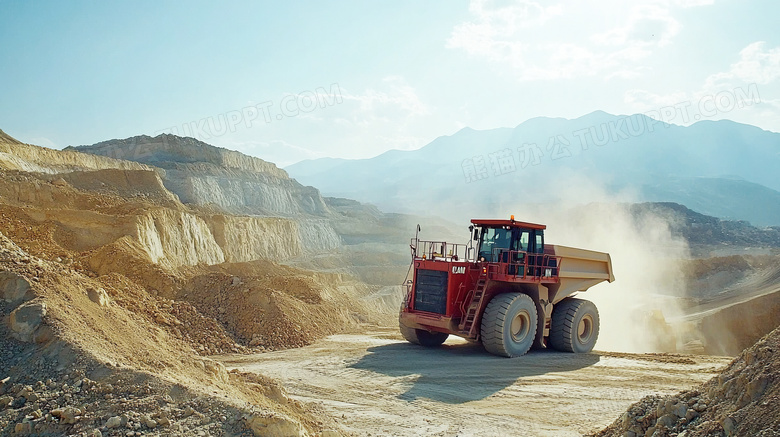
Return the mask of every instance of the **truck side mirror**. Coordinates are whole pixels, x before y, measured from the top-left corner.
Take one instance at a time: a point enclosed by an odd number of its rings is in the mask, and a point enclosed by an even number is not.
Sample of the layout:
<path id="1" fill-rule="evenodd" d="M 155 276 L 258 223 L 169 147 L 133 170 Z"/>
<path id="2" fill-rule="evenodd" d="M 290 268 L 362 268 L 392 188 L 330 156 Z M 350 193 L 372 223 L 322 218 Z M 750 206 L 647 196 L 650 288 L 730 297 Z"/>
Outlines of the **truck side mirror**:
<path id="1" fill-rule="evenodd" d="M 473 240 L 477 241 L 478 239 L 479 241 L 479 231 L 478 229 L 474 229 L 473 232 Z"/>

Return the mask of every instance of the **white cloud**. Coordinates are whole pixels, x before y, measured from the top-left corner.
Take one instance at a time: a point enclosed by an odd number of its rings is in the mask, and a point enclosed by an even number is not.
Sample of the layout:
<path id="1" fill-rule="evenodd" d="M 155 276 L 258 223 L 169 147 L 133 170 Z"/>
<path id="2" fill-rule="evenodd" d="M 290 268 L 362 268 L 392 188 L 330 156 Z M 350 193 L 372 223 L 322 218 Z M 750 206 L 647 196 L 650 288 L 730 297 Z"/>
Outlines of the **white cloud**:
<path id="1" fill-rule="evenodd" d="M 735 79 L 747 83 L 768 84 L 776 79 L 780 78 L 780 47 L 776 47 L 771 49 L 765 49 L 766 44 L 763 40 L 751 44 L 740 51 L 740 60 L 731 65 L 729 71 L 715 74 L 707 78 L 705 82 L 707 87 L 715 87 L 724 82 L 731 81 Z"/>
<path id="2" fill-rule="evenodd" d="M 616 26 L 606 18 L 603 12 L 619 6 L 605 5 L 600 9 L 588 3 L 570 2 L 547 6 L 529 1 L 511 1 L 500 4 L 483 0 L 472 0 L 469 9 L 472 19 L 455 26 L 447 42 L 447 48 L 463 50 L 470 55 L 482 58 L 501 66 L 510 66 L 518 80 L 544 80 L 601 75 L 607 78 L 620 77 L 636 77 L 644 71 L 638 63 L 652 55 L 655 51 L 672 43 L 682 25 L 672 16 L 677 8 L 710 4 L 704 1 L 645 0 L 631 3 L 625 23 Z"/>
<path id="3" fill-rule="evenodd" d="M 705 6 L 714 4 L 714 0 L 677 0 L 671 2 L 676 5 L 684 8 L 701 6 Z"/>
<path id="4" fill-rule="evenodd" d="M 341 83 L 340 90 L 341 99 L 338 104 L 313 112 L 317 117 L 292 117 L 277 123 L 269 123 L 263 133 L 259 130 L 246 134 L 263 135 L 263 153 L 256 156 L 273 156 L 273 160 L 283 166 L 302 160 L 328 156 L 336 156 L 354 159 L 369 158 L 391 149 L 409 150 L 421 147 L 432 140 L 431 132 L 449 131 L 438 112 L 431 108 L 415 88 L 401 76 L 389 76 L 362 89 Z M 287 144 L 273 144 L 273 138 L 287 138 Z"/>
<path id="5" fill-rule="evenodd" d="M 681 26 L 670 14 L 670 10 L 656 5 L 640 5 L 635 7 L 628 19 L 625 26 L 617 27 L 603 33 L 594 35 L 592 40 L 598 43 L 609 46 L 636 47 L 650 47 L 654 46 L 661 47 L 669 44 L 678 33 Z M 648 51 L 633 60 L 649 55 Z"/>
<path id="6" fill-rule="evenodd" d="M 624 102 L 628 104 L 636 110 L 643 111 L 649 111 L 669 106 L 673 106 L 683 102 L 691 100 L 691 96 L 686 92 L 677 92 L 666 94 L 657 94 L 642 90 L 635 89 L 624 92 Z"/>
<path id="7" fill-rule="evenodd" d="M 413 86 L 400 76 L 388 76 L 360 90 L 342 83 L 330 87 L 330 93 L 337 93 L 338 97 L 331 99 L 329 104 L 316 106 L 307 112 L 301 111 L 282 117 L 277 116 L 285 105 L 283 100 L 268 103 L 269 116 L 265 119 L 262 113 L 251 119 L 239 119 L 234 129 L 226 129 L 224 134 L 211 136 L 207 142 L 262 158 L 283 167 L 302 160 L 333 156 L 356 159 L 373 157 L 389 149 L 417 149 L 432 140 L 431 133 L 451 130 L 436 111 L 432 110 Z M 226 125 L 226 120 L 232 120 L 232 115 L 241 116 L 240 110 L 207 118 L 219 125 Z M 297 95 L 309 95 L 304 92 Z"/>
<path id="8" fill-rule="evenodd" d="M 373 156 L 388 149 L 398 149 L 405 150 L 419 148 L 432 139 L 422 133 L 429 131 L 426 127 L 433 113 L 431 109 L 420 97 L 415 88 L 408 84 L 403 77 L 389 76 L 373 87 L 357 92 L 346 89 L 342 94 L 344 103 L 335 110 L 331 120 L 358 143 L 357 138 L 361 138 L 363 143 L 359 149 L 352 147 L 351 155 L 361 151 L 357 157 L 366 157 Z M 364 142 L 366 138 L 370 138 L 370 146 Z"/>
<path id="9" fill-rule="evenodd" d="M 705 79 L 699 89 L 691 92 L 673 92 L 658 94 L 645 90 L 635 89 L 624 92 L 624 101 L 633 111 L 640 112 L 666 113 L 667 117 L 664 121 L 681 124 L 688 124 L 705 119 L 729 119 L 751 124 L 774 131 L 780 131 L 780 99 L 769 98 L 778 88 L 780 73 L 780 47 L 767 49 L 764 42 L 758 41 L 750 44 L 739 52 L 739 60 L 729 66 L 728 71 L 712 74 Z"/>
<path id="10" fill-rule="evenodd" d="M 359 103 L 360 112 L 353 114 L 353 118 L 387 118 L 391 113 L 394 118 L 412 118 L 430 114 L 429 108 L 421 101 L 413 87 L 409 86 L 403 78 L 395 76 L 390 76 L 382 79 L 383 89 L 368 88 L 359 94 L 343 93 L 342 98 L 346 101 L 353 101 Z"/>

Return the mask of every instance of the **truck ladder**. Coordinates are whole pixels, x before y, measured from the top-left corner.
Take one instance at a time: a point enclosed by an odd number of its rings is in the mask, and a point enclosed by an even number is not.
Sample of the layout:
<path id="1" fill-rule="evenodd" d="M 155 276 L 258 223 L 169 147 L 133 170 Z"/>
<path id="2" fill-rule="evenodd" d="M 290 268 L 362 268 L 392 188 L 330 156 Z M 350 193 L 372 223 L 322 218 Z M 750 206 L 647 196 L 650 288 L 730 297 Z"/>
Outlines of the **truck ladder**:
<path id="1" fill-rule="evenodd" d="M 473 292 L 471 301 L 460 327 L 461 332 L 465 334 L 470 338 L 476 338 L 477 328 L 475 323 L 479 309 L 482 305 L 482 303 L 485 293 L 484 293 L 487 283 L 487 273 L 482 273 L 478 279 L 475 288 Z"/>

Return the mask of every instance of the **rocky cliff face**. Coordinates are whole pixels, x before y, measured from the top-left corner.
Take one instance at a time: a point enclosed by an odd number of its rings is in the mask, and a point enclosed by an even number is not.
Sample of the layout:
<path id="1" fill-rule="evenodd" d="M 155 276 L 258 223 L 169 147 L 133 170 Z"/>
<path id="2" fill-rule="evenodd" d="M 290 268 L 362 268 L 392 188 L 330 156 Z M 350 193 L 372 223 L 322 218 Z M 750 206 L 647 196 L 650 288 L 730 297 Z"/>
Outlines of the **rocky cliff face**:
<path id="1" fill-rule="evenodd" d="M 210 228 L 218 245 L 223 248 L 226 262 L 243 262 L 257 259 L 286 260 L 305 254 L 326 251 L 340 246 L 340 237 L 325 220 L 305 220 L 305 223 L 285 218 L 249 217 L 222 215 L 214 215 L 208 220 Z"/>
<path id="2" fill-rule="evenodd" d="M 20 143 L 7 136 L 0 136 L 0 168 L 7 184 L 0 184 L 0 197 L 8 212 L 14 211 L 37 223 L 50 223 L 57 227 L 56 239 L 69 250 L 90 251 L 108 245 L 123 253 L 127 250 L 139 257 L 163 268 L 174 269 L 184 266 L 211 265 L 227 262 L 245 262 L 260 259 L 284 261 L 303 255 L 328 251 L 339 246 L 342 240 L 331 226 L 329 220 L 309 214 L 298 214 L 298 218 L 247 216 L 204 212 L 184 206 L 177 196 L 166 189 L 162 177 L 169 172 L 139 163 L 72 151 L 58 151 Z M 260 200 L 292 214 L 297 210 L 301 197 L 285 189 L 285 184 L 294 188 L 297 184 L 272 164 L 252 158 L 241 159 L 236 152 L 216 153 L 208 153 L 197 159 L 224 160 L 225 164 L 234 169 L 217 168 L 211 163 L 188 164 L 193 168 L 207 167 L 214 174 L 221 170 L 229 179 L 230 173 L 257 171 L 254 183 L 238 183 L 234 193 L 236 205 L 247 204 L 235 192 L 242 192 L 244 196 L 263 197 L 253 188 L 276 194 Z M 215 189 L 199 191 L 224 199 L 228 196 L 218 185 Z M 322 201 L 315 189 L 308 189 L 312 195 L 309 205 Z M 198 183 L 213 177 L 185 177 L 180 180 Z M 302 192 L 308 190 L 298 185 Z"/>
<path id="3" fill-rule="evenodd" d="M 43 173 L 56 173 L 79 170 L 115 169 L 128 170 L 151 170 L 149 166 L 136 162 L 125 160 L 112 159 L 102 156 L 79 153 L 72 150 L 66 151 L 60 151 L 37 146 L 24 144 L 6 134 L 0 130 L 0 168 L 23 171 Z"/>
<path id="4" fill-rule="evenodd" d="M 230 213 L 291 216 L 302 214 L 325 216 L 330 212 L 317 189 L 310 187 L 305 187 L 289 177 L 285 171 L 268 162 L 233 151 L 212 146 L 195 139 L 164 134 L 156 137 L 139 136 L 121 140 L 111 140 L 88 146 L 81 146 L 72 149 L 92 154 L 135 161 L 162 169 L 162 177 L 166 187 L 179 196 L 183 202 L 201 205 L 215 205 Z"/>
<path id="5" fill-rule="evenodd" d="M 12 203 L 51 207 L 56 213 L 31 212 L 37 222 L 51 220 L 64 230 L 68 240 L 63 242 L 75 250 L 94 250 L 105 247 L 89 261 L 103 274 L 113 271 L 111 260 L 120 257 L 147 260 L 162 268 L 166 268 L 268 259 L 328 271 L 353 273 L 368 283 L 384 286 L 400 283 L 408 265 L 405 245 L 397 246 L 398 241 L 406 241 L 416 222 L 400 221 L 370 206 L 343 199 L 323 199 L 317 189 L 303 186 L 273 164 L 235 152 L 211 146 L 191 138 L 162 135 L 154 138 L 143 136 L 58 151 L 22 144 L 10 139 L 0 143 L 16 161 L 0 160 L 0 168 L 22 172 L 26 170 L 46 173 L 6 187 Z M 128 211 L 94 211 L 94 204 L 106 204 L 106 198 L 85 198 L 71 194 L 71 189 L 154 203 L 158 208 L 137 207 Z"/>

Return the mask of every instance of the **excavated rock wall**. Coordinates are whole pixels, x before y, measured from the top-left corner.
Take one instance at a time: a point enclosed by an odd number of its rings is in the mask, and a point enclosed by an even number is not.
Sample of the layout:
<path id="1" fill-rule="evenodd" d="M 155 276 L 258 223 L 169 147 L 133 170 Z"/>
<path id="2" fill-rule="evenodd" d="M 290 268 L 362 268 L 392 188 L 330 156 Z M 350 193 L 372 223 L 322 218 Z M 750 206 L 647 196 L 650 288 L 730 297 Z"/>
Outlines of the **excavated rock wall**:
<path id="1" fill-rule="evenodd" d="M 177 164 L 175 169 L 165 169 L 165 186 L 180 197 L 183 202 L 203 205 L 214 204 L 229 212 L 241 213 L 291 216 L 301 214 L 323 215 L 327 213 L 327 207 L 316 189 L 302 186 L 293 180 L 273 177 L 241 171 L 231 171 L 215 168 L 204 171 L 204 167 L 212 167 L 202 164 Z"/>
<path id="2" fill-rule="evenodd" d="M 130 160 L 152 165 L 161 169 L 165 186 L 184 202 L 200 205 L 216 205 L 229 213 L 292 216 L 302 214 L 327 215 L 329 210 L 318 190 L 311 187 L 305 187 L 289 177 L 287 173 L 273 164 L 241 153 L 212 146 L 195 139 L 164 134 L 156 137 L 141 136 L 120 140 L 112 140 L 73 149 L 97 155 Z"/>
<path id="3" fill-rule="evenodd" d="M 72 151 L 57 151 L 0 139 L 0 149 L 13 153 L 13 163 L 0 159 L 0 169 L 11 171 L 4 177 L 9 183 L 0 185 L 0 194 L 5 204 L 20 207 L 22 213 L 37 222 L 53 222 L 60 230 L 56 237 L 61 245 L 73 250 L 90 250 L 129 238 L 134 241 L 132 247 L 143 252 L 150 261 L 165 268 L 267 259 L 282 261 L 306 254 L 328 251 L 341 245 L 341 239 L 327 220 L 309 214 L 301 215 L 302 209 L 314 213 L 328 209 L 316 189 L 301 186 L 272 164 L 234 152 L 205 146 L 203 156 L 193 155 L 190 159 L 208 159 L 231 168 L 217 167 L 212 163 L 170 164 L 184 169 L 166 171 L 141 164 Z M 162 178 L 177 173 L 182 177 L 166 180 L 165 185 L 191 186 L 189 190 L 179 190 L 183 195 L 199 199 L 197 203 L 233 206 L 225 209 L 250 209 L 281 212 L 299 217 L 289 218 L 205 214 L 182 205 L 178 197 L 166 188 Z M 93 197 L 106 194 L 125 199 L 138 199 L 137 205 L 127 204 L 118 209 L 112 207 L 111 197 Z M 189 173 L 201 169 L 212 176 L 194 176 Z M 135 154 L 148 149 L 149 145 L 136 144 Z M 20 169 L 37 169 L 36 174 L 27 173 Z M 308 191 L 309 197 L 297 195 Z M 149 208 L 149 201 L 158 206 Z"/>
<path id="4" fill-rule="evenodd" d="M 285 218 L 215 215 L 208 218 L 208 223 L 217 243 L 224 250 L 226 262 L 244 262 L 257 259 L 286 260 L 297 257 L 303 254 L 327 251 L 338 247 L 341 243 L 340 238 L 326 220 L 309 219 L 294 220 Z"/>
<path id="5" fill-rule="evenodd" d="M 120 160 L 73 151 L 60 151 L 37 146 L 11 142 L 0 138 L 0 167 L 15 170 L 45 173 L 57 173 L 67 171 L 105 169 L 110 168 L 126 170 L 152 170 L 149 166 L 136 162 Z"/>
<path id="6" fill-rule="evenodd" d="M 109 140 L 89 146 L 80 146 L 72 149 L 85 151 L 91 154 L 107 156 L 113 158 L 146 163 L 164 168 L 171 163 L 209 163 L 226 168 L 237 169 L 266 174 L 279 178 L 289 178 L 286 172 L 272 163 L 237 152 L 212 146 L 193 138 L 163 134 L 153 138 L 145 135 L 119 140 Z"/>
<path id="7" fill-rule="evenodd" d="M 153 262 L 168 268 L 175 268 L 183 265 L 212 264 L 218 264 L 225 261 L 224 251 L 217 243 L 208 225 L 202 218 L 190 213 L 163 209 L 158 209 L 137 218 L 136 237 L 145 249 Z"/>

